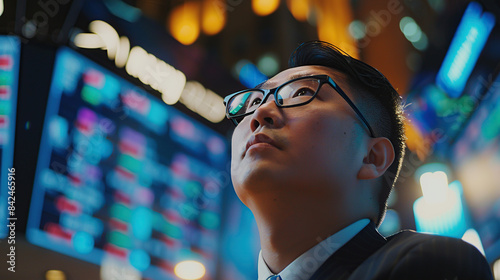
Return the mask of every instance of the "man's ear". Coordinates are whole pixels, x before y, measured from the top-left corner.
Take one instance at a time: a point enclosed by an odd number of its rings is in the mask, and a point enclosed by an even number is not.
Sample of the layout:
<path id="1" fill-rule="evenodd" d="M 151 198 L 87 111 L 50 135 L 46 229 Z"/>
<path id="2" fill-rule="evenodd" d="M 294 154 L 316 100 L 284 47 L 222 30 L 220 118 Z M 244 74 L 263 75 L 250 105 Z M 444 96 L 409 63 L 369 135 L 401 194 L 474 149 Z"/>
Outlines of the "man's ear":
<path id="1" fill-rule="evenodd" d="M 362 165 L 358 173 L 358 179 L 368 180 L 369 179 L 374 179 L 382 176 L 389 167 L 393 162 L 395 157 L 395 154 L 393 146 L 389 139 L 382 137 L 369 139 L 368 146 L 368 151 L 363 160 Z"/>

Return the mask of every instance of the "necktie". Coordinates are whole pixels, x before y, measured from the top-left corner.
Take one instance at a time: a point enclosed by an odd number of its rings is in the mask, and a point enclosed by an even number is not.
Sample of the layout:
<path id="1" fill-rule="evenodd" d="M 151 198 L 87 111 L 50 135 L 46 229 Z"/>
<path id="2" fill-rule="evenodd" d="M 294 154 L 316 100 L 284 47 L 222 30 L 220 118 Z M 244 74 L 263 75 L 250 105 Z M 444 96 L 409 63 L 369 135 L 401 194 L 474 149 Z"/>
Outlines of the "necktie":
<path id="1" fill-rule="evenodd" d="M 265 280 L 282 280 L 282 278 L 278 275 L 274 275 L 269 277 Z"/>

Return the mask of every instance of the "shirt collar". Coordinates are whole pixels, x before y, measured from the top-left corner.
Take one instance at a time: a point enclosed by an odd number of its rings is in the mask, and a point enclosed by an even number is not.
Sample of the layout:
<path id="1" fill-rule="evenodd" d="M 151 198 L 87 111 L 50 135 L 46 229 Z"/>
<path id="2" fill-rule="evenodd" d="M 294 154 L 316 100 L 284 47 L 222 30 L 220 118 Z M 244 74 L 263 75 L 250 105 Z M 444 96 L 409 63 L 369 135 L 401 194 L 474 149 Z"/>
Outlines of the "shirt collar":
<path id="1" fill-rule="evenodd" d="M 369 219 L 362 219 L 346 227 L 322 241 L 301 255 L 286 267 L 279 274 L 283 280 L 305 280 L 310 278 L 314 273 L 328 258 L 357 234 L 369 223 Z M 262 256 L 262 252 L 260 250 L 258 262 L 258 280 L 264 280 L 273 275 Z"/>

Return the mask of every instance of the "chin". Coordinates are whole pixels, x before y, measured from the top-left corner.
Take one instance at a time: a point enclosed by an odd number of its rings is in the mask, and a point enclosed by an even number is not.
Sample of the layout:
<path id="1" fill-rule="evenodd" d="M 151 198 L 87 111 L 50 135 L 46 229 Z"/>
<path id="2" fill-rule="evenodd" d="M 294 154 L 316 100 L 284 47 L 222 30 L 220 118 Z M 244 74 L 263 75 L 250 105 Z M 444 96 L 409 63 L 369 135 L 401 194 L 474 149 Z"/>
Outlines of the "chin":
<path id="1" fill-rule="evenodd" d="M 242 192 L 250 194 L 254 193 L 258 193 L 274 189 L 281 184 L 283 176 L 280 176 L 280 172 L 261 166 L 258 168 L 254 168 L 242 170 L 234 171 L 232 173 L 232 181 L 235 189 L 239 197 L 238 192 Z"/>

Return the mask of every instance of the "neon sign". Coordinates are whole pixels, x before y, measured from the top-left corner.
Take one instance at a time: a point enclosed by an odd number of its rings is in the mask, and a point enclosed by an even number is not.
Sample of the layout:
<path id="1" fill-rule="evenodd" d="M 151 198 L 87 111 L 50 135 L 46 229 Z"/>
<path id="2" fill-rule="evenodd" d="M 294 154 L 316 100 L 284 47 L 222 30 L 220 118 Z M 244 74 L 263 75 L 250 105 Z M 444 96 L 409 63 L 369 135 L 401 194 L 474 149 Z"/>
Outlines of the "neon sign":
<path id="1" fill-rule="evenodd" d="M 482 13 L 482 9 L 479 3 L 473 2 L 468 5 L 455 34 L 436 79 L 436 83 L 452 97 L 455 98 L 460 96 L 473 69 L 490 33 L 495 24 L 495 17 L 490 13 L 486 12 Z"/>

